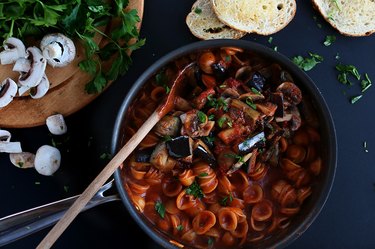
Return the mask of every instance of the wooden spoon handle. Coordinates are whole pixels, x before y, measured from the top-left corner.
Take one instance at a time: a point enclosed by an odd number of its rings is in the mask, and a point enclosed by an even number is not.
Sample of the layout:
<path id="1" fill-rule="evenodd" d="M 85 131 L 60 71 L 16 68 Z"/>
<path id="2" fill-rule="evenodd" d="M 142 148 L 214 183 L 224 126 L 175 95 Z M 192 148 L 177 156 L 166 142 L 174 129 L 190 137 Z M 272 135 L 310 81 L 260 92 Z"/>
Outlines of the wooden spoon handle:
<path id="1" fill-rule="evenodd" d="M 139 129 L 121 149 L 105 167 L 67 211 L 54 227 L 50 231 L 37 247 L 37 249 L 41 249 L 50 248 L 69 225 L 91 199 L 100 188 L 114 172 L 121 163 L 123 163 L 125 160 L 143 139 L 160 119 L 161 117 L 156 109 L 151 115 Z"/>

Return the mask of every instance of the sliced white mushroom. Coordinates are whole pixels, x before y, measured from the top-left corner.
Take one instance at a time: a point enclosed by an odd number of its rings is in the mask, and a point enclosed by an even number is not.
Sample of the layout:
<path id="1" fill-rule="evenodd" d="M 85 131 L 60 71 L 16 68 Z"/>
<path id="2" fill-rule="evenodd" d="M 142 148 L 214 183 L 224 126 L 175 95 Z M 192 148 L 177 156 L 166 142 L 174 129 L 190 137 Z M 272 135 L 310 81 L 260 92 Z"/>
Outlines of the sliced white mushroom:
<path id="1" fill-rule="evenodd" d="M 11 137 L 11 133 L 10 132 L 6 130 L 1 130 L 0 128 L 0 141 L 3 142 L 10 142 Z"/>
<path id="2" fill-rule="evenodd" d="M 7 106 L 13 99 L 14 96 L 16 95 L 18 88 L 17 84 L 11 79 L 10 78 L 6 78 L 0 85 L 0 108 L 3 107 Z"/>
<path id="3" fill-rule="evenodd" d="M 60 166 L 61 160 L 61 155 L 60 151 L 56 148 L 48 145 L 42 145 L 37 151 L 35 157 L 34 166 L 38 173 L 42 174 L 43 175 L 49 176 L 53 174 L 57 171 Z"/>
<path id="4" fill-rule="evenodd" d="M 24 57 L 20 57 L 22 58 L 17 59 L 14 65 L 12 70 L 16 72 L 22 73 L 26 73 L 25 74 L 30 70 L 31 66 L 31 61 Z"/>
<path id="5" fill-rule="evenodd" d="M 30 94 L 31 98 L 36 99 L 38 99 L 42 97 L 48 92 L 50 85 L 50 83 L 46 75 L 45 73 L 40 82 L 37 86 L 30 89 Z"/>
<path id="6" fill-rule="evenodd" d="M 36 47 L 30 47 L 26 49 L 27 54 L 27 58 L 31 61 L 30 69 L 26 74 L 22 74 L 20 78 L 19 79 L 19 84 L 23 86 L 33 87 L 37 86 L 40 82 L 42 78 L 45 73 L 46 64 L 47 64 L 46 60 L 43 56 L 40 49 Z"/>
<path id="7" fill-rule="evenodd" d="M 47 117 L 46 122 L 48 129 L 52 134 L 57 135 L 61 135 L 66 133 L 67 131 L 67 127 L 64 118 L 62 114 L 57 114 Z"/>
<path id="8" fill-rule="evenodd" d="M 40 45 L 43 55 L 47 60 L 49 65 L 53 67 L 61 67 L 65 66 L 71 62 L 75 57 L 76 53 L 76 49 L 73 41 L 69 38 L 62 34 L 58 33 L 50 34 L 43 37 L 41 41 Z"/>
<path id="9" fill-rule="evenodd" d="M 0 152 L 9 153 L 18 153 L 22 152 L 22 150 L 20 142 L 0 142 Z"/>
<path id="10" fill-rule="evenodd" d="M 35 156 L 33 153 L 27 152 L 22 152 L 20 153 L 10 153 L 9 155 L 11 163 L 17 167 L 22 168 L 33 168 L 34 166 Z"/>
<path id="11" fill-rule="evenodd" d="M 4 46 L 3 44 L 4 49 L 0 54 L 0 64 L 11 64 L 21 57 L 25 57 L 26 55 L 25 47 L 22 41 L 19 39 L 12 37 L 10 37 L 4 41 Z"/>

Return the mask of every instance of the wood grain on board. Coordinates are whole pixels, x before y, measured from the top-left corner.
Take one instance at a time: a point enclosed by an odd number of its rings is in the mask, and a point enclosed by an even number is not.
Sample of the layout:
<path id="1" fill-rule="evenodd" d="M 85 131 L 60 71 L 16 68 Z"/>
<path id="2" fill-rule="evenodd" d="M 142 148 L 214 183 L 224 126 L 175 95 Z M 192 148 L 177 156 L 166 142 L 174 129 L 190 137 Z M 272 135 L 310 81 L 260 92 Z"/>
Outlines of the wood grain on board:
<path id="1" fill-rule="evenodd" d="M 39 99 L 33 99 L 28 96 L 15 97 L 11 103 L 5 107 L 0 109 L 0 128 L 24 128 L 44 125 L 47 117 L 54 114 L 59 113 L 63 114 L 65 117 L 81 109 L 98 97 L 100 93 L 96 94 L 88 94 L 85 90 L 85 86 L 93 77 L 80 70 L 77 65 L 84 57 L 84 50 L 80 43 L 76 44 L 77 51 L 75 60 L 64 68 L 53 68 L 47 65 L 46 74 L 51 84 L 49 91 L 45 96 Z M 13 65 L 0 65 L 0 80 L 10 77 L 14 79 L 18 79 L 18 73 L 12 72 Z M 141 20 L 143 16 L 144 0 L 130 0 L 127 9 L 136 9 Z M 101 36 L 95 38 L 98 44 L 105 43 Z M 112 62 L 107 61 L 105 67 Z M 138 23 L 138 29 L 140 29 L 141 23 Z M 107 86 L 111 83 L 110 81 Z"/>

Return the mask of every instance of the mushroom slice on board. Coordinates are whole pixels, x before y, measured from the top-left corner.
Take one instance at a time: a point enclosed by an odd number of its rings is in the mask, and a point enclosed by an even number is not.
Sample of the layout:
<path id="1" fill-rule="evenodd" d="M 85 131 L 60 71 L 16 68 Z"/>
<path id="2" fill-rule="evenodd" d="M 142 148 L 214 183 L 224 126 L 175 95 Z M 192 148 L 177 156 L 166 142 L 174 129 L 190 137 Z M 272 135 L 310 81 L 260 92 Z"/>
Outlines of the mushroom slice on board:
<path id="1" fill-rule="evenodd" d="M 10 142 L 11 137 L 11 133 L 10 132 L 6 130 L 1 130 L 0 128 L 0 142 Z"/>
<path id="2" fill-rule="evenodd" d="M 38 85 L 30 89 L 30 94 L 31 98 L 36 99 L 38 99 L 42 97 L 48 92 L 50 85 L 50 83 L 45 73 L 44 75 L 42 78 L 42 79 Z"/>
<path id="3" fill-rule="evenodd" d="M 22 152 L 20 153 L 11 153 L 9 154 L 10 160 L 12 164 L 19 168 L 33 168 L 34 166 L 35 155 L 33 153 L 27 152 Z"/>
<path id="4" fill-rule="evenodd" d="M 61 135 L 66 133 L 67 131 L 67 127 L 64 118 L 62 114 L 56 114 L 48 117 L 47 116 L 46 123 L 48 130 L 54 135 Z"/>
<path id="5" fill-rule="evenodd" d="M 76 49 L 74 44 L 72 40 L 64 35 L 59 33 L 52 33 L 54 34 L 49 34 L 43 37 L 41 41 L 40 45 L 43 55 L 47 60 L 48 64 L 54 67 L 61 67 L 65 66 L 74 60 L 76 53 Z"/>
<path id="6" fill-rule="evenodd" d="M 26 57 L 26 52 L 25 47 L 22 41 L 16 38 L 12 37 L 10 37 L 4 41 L 4 46 L 3 44 L 4 49 L 0 54 L 0 64 L 4 65 L 7 64 L 11 64 L 21 57 Z"/>
<path id="7" fill-rule="evenodd" d="M 30 70 L 31 66 L 31 61 L 24 57 L 22 57 L 16 60 L 12 70 L 21 74 L 25 74 Z"/>
<path id="8" fill-rule="evenodd" d="M 38 173 L 43 174 L 41 175 L 49 176 L 56 172 L 60 166 L 61 160 L 61 155 L 60 151 L 56 148 L 48 145 L 42 145 L 37 151 L 35 157 L 34 166 Z"/>
<path id="9" fill-rule="evenodd" d="M 34 87 L 39 84 L 42 78 L 45 73 L 46 65 L 47 64 L 46 60 L 43 56 L 39 48 L 35 47 L 28 47 L 26 51 L 29 59 L 31 60 L 30 70 L 25 74 L 22 74 L 20 78 L 19 79 L 19 84 L 23 86 Z"/>
<path id="10" fill-rule="evenodd" d="M 10 78 L 6 78 L 0 85 L 0 108 L 3 107 L 7 106 L 13 99 L 14 96 L 16 95 L 18 88 L 17 84 L 11 79 Z"/>
<path id="11" fill-rule="evenodd" d="M 0 152 L 9 153 L 18 153 L 22 152 L 22 150 L 20 142 L 4 142 L 0 141 Z"/>

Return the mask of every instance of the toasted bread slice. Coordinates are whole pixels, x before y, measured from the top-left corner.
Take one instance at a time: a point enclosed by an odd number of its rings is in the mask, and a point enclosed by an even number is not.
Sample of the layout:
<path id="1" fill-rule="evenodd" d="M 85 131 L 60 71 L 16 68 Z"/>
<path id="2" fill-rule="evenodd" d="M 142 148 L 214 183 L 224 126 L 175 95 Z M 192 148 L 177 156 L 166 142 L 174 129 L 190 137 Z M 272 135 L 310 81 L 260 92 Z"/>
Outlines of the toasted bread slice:
<path id="1" fill-rule="evenodd" d="M 329 23 L 343 35 L 352 36 L 367 36 L 375 32 L 375 20 L 374 16 L 375 10 L 375 1 L 373 0 L 312 0 L 312 2 L 315 6 L 315 7 L 326 20 Z"/>
<path id="2" fill-rule="evenodd" d="M 222 22 L 235 29 L 251 33 L 256 33 L 262 35 L 269 35 L 277 32 L 284 28 L 295 16 L 296 8 L 296 4 L 295 0 L 212 0 L 213 8 L 217 16 Z"/>
<path id="3" fill-rule="evenodd" d="M 223 38 L 232 39 L 238 39 L 244 36 L 246 32 L 235 30 L 229 27 L 218 19 L 212 8 L 211 1 L 209 0 L 197 0 L 193 5 L 191 11 L 186 18 L 186 23 L 193 35 L 200 39 L 206 40 L 211 39 L 225 39 Z"/>

